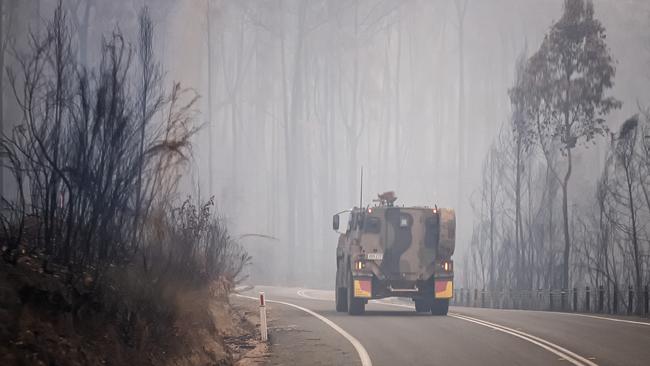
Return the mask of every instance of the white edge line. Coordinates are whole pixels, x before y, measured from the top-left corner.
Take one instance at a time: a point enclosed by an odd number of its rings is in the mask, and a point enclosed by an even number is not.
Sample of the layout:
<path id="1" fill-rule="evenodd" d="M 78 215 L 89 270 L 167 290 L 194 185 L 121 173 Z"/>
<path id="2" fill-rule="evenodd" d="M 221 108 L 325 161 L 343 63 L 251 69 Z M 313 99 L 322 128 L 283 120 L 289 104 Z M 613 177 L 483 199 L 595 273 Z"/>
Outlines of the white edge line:
<path id="1" fill-rule="evenodd" d="M 467 318 L 454 314 L 449 315 L 458 319 L 463 320 L 487 327 L 501 332 L 506 333 L 524 340 L 534 344 L 564 359 L 577 366 L 582 366 L 584 365 L 566 354 L 560 351 L 554 349 L 544 344 L 533 339 L 508 330 L 509 329 L 491 325 L 472 319 L 474 318 Z"/>
<path id="2" fill-rule="evenodd" d="M 627 323 L 639 325 L 650 326 L 650 322 L 644 322 L 613 318 L 593 315 L 585 314 L 570 313 L 562 312 L 551 312 L 553 313 L 561 315 L 567 315 L 578 316 L 597 319 L 612 321 L 617 322 Z"/>
<path id="3" fill-rule="evenodd" d="M 360 342 L 354 337 L 348 333 L 336 324 L 330 320 L 323 316 L 313 311 L 308 309 L 291 303 L 279 301 L 271 300 L 266 299 L 266 302 L 271 303 L 275 303 L 284 305 L 292 307 L 298 309 L 311 315 L 317 318 L 329 326 L 340 334 L 348 340 L 353 346 L 357 352 L 361 361 L 362 366 L 372 366 L 372 362 L 366 350 Z M 238 294 L 234 294 L 237 296 L 254 300 L 258 300 L 258 298 Z"/>
<path id="4" fill-rule="evenodd" d="M 650 322 L 634 321 L 630 320 L 613 318 L 609 317 L 589 314 L 576 313 L 553 311 L 536 310 L 520 309 L 499 309 L 487 308 L 485 309 L 501 310 L 506 311 L 529 312 L 541 313 L 563 315 L 584 317 L 604 320 L 625 323 L 647 326 L 650 326 Z M 465 308 L 464 306 L 460 308 Z"/>
<path id="5" fill-rule="evenodd" d="M 501 325 L 459 314 L 451 313 L 450 316 L 458 319 L 467 321 L 509 334 L 539 346 L 548 351 L 553 353 L 577 366 L 581 366 L 585 363 L 590 366 L 598 366 L 595 363 L 571 351 L 556 344 L 530 334 Z M 377 304 L 404 308 L 415 309 L 413 305 L 398 304 L 381 301 L 373 301 Z M 577 315 L 599 318 L 607 320 L 619 321 L 637 323 L 637 322 L 601 317 L 592 316 L 580 314 L 561 313 L 556 314 Z M 304 289 L 300 289 L 297 294 L 302 297 L 317 300 L 325 300 L 314 298 L 306 294 Z M 646 325 L 650 325 L 647 323 L 640 323 Z"/>
<path id="6" fill-rule="evenodd" d="M 298 289 L 297 291 L 297 295 L 307 299 L 319 301 L 325 301 L 329 302 L 334 301 L 334 299 L 328 298 L 318 298 L 307 294 L 306 291 L 310 291 L 306 289 Z"/>
<path id="7" fill-rule="evenodd" d="M 578 366 L 582 366 L 585 363 L 591 366 L 596 366 L 598 365 L 585 358 L 577 354 L 558 345 L 527 333 L 506 327 L 505 326 L 458 314 L 449 314 L 449 316 L 462 320 L 468 321 L 494 329 L 517 337 L 539 346 L 567 360 L 573 364 Z M 376 303 L 384 305 L 413 309 L 413 306 L 389 303 L 381 301 L 377 301 Z M 550 348 L 555 347 L 556 349 Z"/>
<path id="8" fill-rule="evenodd" d="M 581 365 L 579 362 L 592 366 L 596 366 L 598 365 L 582 356 L 579 355 L 567 349 L 549 341 L 535 336 L 522 331 L 516 330 L 505 326 L 479 319 L 458 314 L 449 314 L 456 318 L 474 322 L 477 323 L 518 336 L 531 342 L 540 345 L 544 344 L 554 348 L 564 355 L 563 357 L 568 359 L 573 358 L 579 361 L 576 365 Z"/>

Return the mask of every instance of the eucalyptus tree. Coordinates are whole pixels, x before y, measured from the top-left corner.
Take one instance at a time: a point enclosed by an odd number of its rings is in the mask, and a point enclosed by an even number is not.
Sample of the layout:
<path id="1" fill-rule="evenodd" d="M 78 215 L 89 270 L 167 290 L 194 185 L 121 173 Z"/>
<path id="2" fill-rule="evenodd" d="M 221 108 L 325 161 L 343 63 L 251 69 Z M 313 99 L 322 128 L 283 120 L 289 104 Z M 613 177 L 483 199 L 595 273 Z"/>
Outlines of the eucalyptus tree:
<path id="1" fill-rule="evenodd" d="M 532 127 L 527 131 L 540 142 L 545 155 L 549 156 L 558 150 L 567 165 L 563 171 L 554 167 L 550 170 L 562 188 L 562 204 L 564 241 L 562 283 L 564 289 L 569 287 L 569 263 L 571 247 L 570 223 L 568 206 L 569 196 L 568 189 L 573 169 L 573 150 L 581 144 L 588 143 L 598 136 L 604 134 L 607 129 L 604 118 L 611 110 L 620 108 L 621 102 L 614 98 L 606 95 L 607 90 L 613 87 L 615 72 L 614 62 L 606 42 L 606 31 L 599 20 L 595 18 L 593 3 L 589 0 L 565 0 L 563 16 L 554 24 L 546 35 L 539 49 L 531 58 L 527 67 L 530 84 L 527 86 L 528 110 L 528 122 Z"/>

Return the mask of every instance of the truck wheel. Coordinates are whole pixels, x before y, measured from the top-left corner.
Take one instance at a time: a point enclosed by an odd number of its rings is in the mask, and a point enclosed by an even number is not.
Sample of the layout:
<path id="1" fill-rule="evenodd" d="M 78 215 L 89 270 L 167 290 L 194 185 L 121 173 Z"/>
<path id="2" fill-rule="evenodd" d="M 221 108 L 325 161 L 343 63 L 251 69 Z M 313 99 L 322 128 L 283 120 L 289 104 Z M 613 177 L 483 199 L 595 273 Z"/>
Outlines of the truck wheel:
<path id="1" fill-rule="evenodd" d="M 350 274 L 350 280 L 347 287 L 348 313 L 350 315 L 362 315 L 365 309 L 365 304 L 363 299 L 358 299 L 354 297 L 354 284 L 352 274 Z"/>
<path id="2" fill-rule="evenodd" d="M 343 287 L 338 287 L 338 285 L 335 289 L 335 293 L 336 311 L 339 312 L 345 312 L 348 310 L 347 293 L 347 288 Z"/>
<path id="3" fill-rule="evenodd" d="M 431 311 L 432 315 L 447 315 L 449 306 L 449 299 L 434 299 L 432 303 L 431 304 Z"/>
<path id="4" fill-rule="evenodd" d="M 425 298 L 421 299 L 414 299 L 416 312 L 427 312 L 431 311 L 431 303 L 432 299 L 428 299 Z"/>
<path id="5" fill-rule="evenodd" d="M 341 277 L 340 274 L 340 264 L 337 260 L 337 267 L 335 285 L 335 306 L 337 312 L 345 312 L 348 310 L 347 295 L 347 288 L 342 286 L 343 284 L 338 282 Z"/>

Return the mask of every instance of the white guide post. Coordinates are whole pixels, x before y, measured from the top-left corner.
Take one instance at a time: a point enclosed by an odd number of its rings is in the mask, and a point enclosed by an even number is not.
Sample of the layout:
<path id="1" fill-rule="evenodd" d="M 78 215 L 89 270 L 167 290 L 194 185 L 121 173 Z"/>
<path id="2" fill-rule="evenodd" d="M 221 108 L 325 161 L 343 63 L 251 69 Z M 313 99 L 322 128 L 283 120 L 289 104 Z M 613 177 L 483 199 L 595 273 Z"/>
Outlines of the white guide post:
<path id="1" fill-rule="evenodd" d="M 267 321 L 266 314 L 265 300 L 264 296 L 264 292 L 260 292 L 259 299 L 260 297 L 260 330 L 261 340 L 263 341 L 267 341 L 268 339 Z"/>

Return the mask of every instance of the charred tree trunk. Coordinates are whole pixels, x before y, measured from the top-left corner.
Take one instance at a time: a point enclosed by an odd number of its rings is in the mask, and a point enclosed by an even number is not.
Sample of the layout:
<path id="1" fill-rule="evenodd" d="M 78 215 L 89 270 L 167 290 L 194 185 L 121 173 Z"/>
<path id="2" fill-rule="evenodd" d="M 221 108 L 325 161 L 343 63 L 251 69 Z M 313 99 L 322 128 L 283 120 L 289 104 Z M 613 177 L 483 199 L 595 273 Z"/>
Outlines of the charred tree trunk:
<path id="1" fill-rule="evenodd" d="M 81 28 L 79 30 L 79 43 L 80 61 L 83 66 L 88 65 L 88 45 L 90 18 L 91 9 L 94 4 L 94 0 L 86 0 L 81 24 L 80 23 Z"/>
<path id="2" fill-rule="evenodd" d="M 5 30 L 5 15 L 6 11 L 5 6 L 5 0 L 0 0 L 0 136 L 4 134 L 4 95 L 5 85 L 4 80 L 5 60 L 7 40 L 7 32 Z M 3 157 L 0 155 L 0 197 L 4 197 L 4 164 L 2 162 Z"/>
<path id="3" fill-rule="evenodd" d="M 465 132 L 464 109 L 464 98 L 465 94 L 464 85 L 465 74 L 464 65 L 464 20 L 468 2 L 467 0 L 455 0 L 455 4 L 457 13 L 458 27 L 458 45 L 459 49 L 458 54 L 459 69 L 458 78 L 458 113 L 457 140 L 458 148 L 457 152 L 458 156 L 457 174 L 458 176 L 457 199 L 457 211 L 461 211 L 462 207 L 464 179 L 465 159 Z"/>
<path id="4" fill-rule="evenodd" d="M 521 278 L 523 266 L 522 265 L 522 242 L 521 237 L 522 235 L 521 210 L 521 147 L 522 149 L 521 136 L 517 132 L 515 148 L 516 149 L 515 154 L 515 258 L 516 288 L 520 290 L 521 282 Z"/>
<path id="5" fill-rule="evenodd" d="M 208 92 L 208 98 L 207 102 L 208 106 L 208 120 L 207 124 L 208 144 L 208 190 L 208 194 L 212 194 L 214 188 L 213 181 L 213 121 L 213 77 L 214 79 L 213 70 L 212 37 L 212 31 L 211 20 L 212 16 L 211 11 L 211 0 L 207 0 L 206 7 L 206 32 L 207 38 L 206 42 L 207 50 L 207 58 L 208 80 L 207 84 Z"/>
<path id="6" fill-rule="evenodd" d="M 296 203 L 296 182 L 297 174 L 295 154 L 300 152 L 295 147 L 299 116 L 301 112 L 302 72 L 301 68 L 302 64 L 303 42 L 306 11 L 306 2 L 300 2 L 296 26 L 296 37 L 293 64 L 293 72 L 291 92 L 289 93 L 287 82 L 287 71 L 285 55 L 286 54 L 284 32 L 281 39 L 281 59 L 283 79 L 285 134 L 285 160 L 287 176 L 287 238 L 288 255 L 287 260 L 287 275 L 290 282 L 295 279 L 295 254 L 297 237 L 296 224 L 297 220 Z"/>

